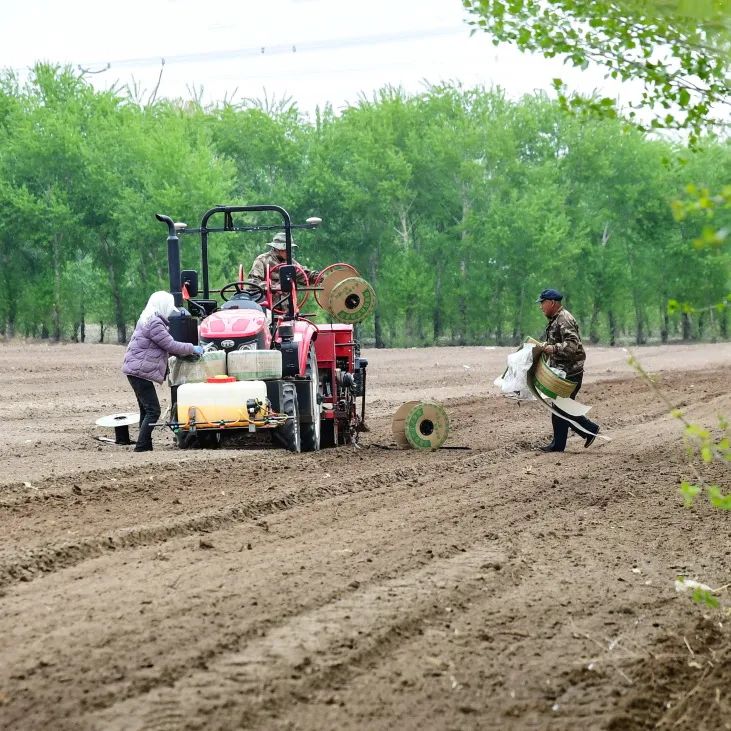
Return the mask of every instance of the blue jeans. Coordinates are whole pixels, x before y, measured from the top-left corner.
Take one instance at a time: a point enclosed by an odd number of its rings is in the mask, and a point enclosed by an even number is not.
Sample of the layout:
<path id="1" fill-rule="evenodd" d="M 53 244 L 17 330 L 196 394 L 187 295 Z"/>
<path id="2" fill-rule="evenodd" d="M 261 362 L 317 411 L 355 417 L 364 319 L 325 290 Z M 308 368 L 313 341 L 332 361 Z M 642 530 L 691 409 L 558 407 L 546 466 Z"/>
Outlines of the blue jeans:
<path id="1" fill-rule="evenodd" d="M 152 441 L 152 424 L 158 421 L 161 410 L 155 387 L 151 381 L 134 376 L 128 375 L 128 379 L 135 393 L 140 411 L 139 434 L 134 452 L 153 450 Z"/>

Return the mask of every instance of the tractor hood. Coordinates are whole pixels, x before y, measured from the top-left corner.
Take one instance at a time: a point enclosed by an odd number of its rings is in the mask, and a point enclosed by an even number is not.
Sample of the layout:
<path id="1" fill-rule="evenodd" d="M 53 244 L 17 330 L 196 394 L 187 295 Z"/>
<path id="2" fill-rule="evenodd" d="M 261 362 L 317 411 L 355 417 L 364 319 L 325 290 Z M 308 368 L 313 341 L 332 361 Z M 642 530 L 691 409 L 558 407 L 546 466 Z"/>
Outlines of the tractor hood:
<path id="1" fill-rule="evenodd" d="M 224 309 L 216 312 L 204 319 L 200 325 L 200 337 L 207 340 L 251 338 L 263 332 L 267 327 L 266 315 L 262 311 L 251 309 Z"/>

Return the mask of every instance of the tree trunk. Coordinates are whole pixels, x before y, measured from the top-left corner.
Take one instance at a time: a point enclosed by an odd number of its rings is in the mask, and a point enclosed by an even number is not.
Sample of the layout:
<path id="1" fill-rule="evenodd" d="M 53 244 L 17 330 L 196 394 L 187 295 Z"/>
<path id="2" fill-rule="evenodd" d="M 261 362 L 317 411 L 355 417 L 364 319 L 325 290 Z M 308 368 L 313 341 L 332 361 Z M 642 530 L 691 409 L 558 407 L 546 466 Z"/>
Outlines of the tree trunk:
<path id="1" fill-rule="evenodd" d="M 376 309 L 374 316 L 374 328 L 375 348 L 385 348 L 386 346 L 383 336 L 382 329 L 382 325 L 380 312 Z"/>
<path id="2" fill-rule="evenodd" d="M 598 324 L 599 326 L 599 316 L 600 312 L 598 299 L 595 299 L 593 305 L 589 328 L 589 339 L 592 344 L 597 344 L 599 341 Z"/>
<path id="3" fill-rule="evenodd" d="M 374 316 L 374 330 L 375 348 L 382 348 L 386 347 L 383 335 L 382 321 L 380 311 L 380 306 L 377 304 Z M 378 273 L 378 256 L 380 247 L 376 247 L 374 252 L 370 260 L 370 282 L 373 287 L 377 287 Z"/>
<path id="4" fill-rule="evenodd" d="M 80 342 L 85 343 L 85 307 L 83 297 L 80 304 Z"/>
<path id="5" fill-rule="evenodd" d="M 522 321 L 525 302 L 525 287 L 524 280 L 522 280 L 516 306 L 516 310 L 513 327 L 512 338 L 512 344 L 517 346 L 523 341 Z"/>
<path id="6" fill-rule="evenodd" d="M 416 318 L 414 312 L 413 304 L 409 303 L 405 309 L 404 328 L 404 333 L 406 340 L 406 344 L 410 343 L 414 337 L 415 331 Z"/>
<path id="7" fill-rule="evenodd" d="M 61 243 L 63 236 L 57 233 L 53 233 L 52 240 L 53 274 L 54 278 L 52 314 L 53 338 L 58 343 L 61 339 L 61 272 L 60 253 Z"/>
<path id="8" fill-rule="evenodd" d="M 691 325 L 691 321 L 688 313 L 683 311 L 681 320 L 682 322 L 682 340 L 687 341 L 691 339 L 692 330 Z"/>
<path id="9" fill-rule="evenodd" d="M 464 258 L 460 258 L 460 269 L 461 293 L 458 300 L 458 311 L 461 325 L 460 330 L 459 345 L 465 345 L 467 336 L 468 327 L 467 278 L 467 267 Z M 460 249 L 463 254 L 465 247 L 465 240 L 467 236 L 467 222 L 471 208 L 471 200 L 469 194 L 469 187 L 461 180 L 461 186 L 462 208 L 461 223 L 461 245 Z"/>
<path id="10" fill-rule="evenodd" d="M 719 328 L 720 334 L 723 339 L 728 339 L 728 306 L 726 306 L 720 311 L 719 324 Z"/>
<path id="11" fill-rule="evenodd" d="M 636 344 L 641 345 L 645 343 L 646 339 L 644 329 L 644 321 L 643 315 L 641 311 L 636 311 Z"/>
<path id="12" fill-rule="evenodd" d="M 104 343 L 105 331 L 105 325 L 103 321 L 100 321 L 100 336 L 99 343 Z"/>
<path id="13" fill-rule="evenodd" d="M 126 343 L 127 339 L 126 334 L 126 325 L 122 298 L 113 256 L 112 257 L 110 242 L 104 237 L 102 244 L 105 256 L 104 257 L 107 269 L 112 298 L 114 305 L 114 317 L 117 330 L 117 342 L 121 344 Z"/>
<path id="14" fill-rule="evenodd" d="M 441 268 L 437 266 L 436 273 L 432 321 L 433 329 L 433 341 L 436 345 L 442 333 L 441 291 L 442 282 L 441 275 Z"/>
<path id="15" fill-rule="evenodd" d="M 609 329 L 609 340 L 610 346 L 615 346 L 617 337 L 617 323 L 615 315 L 613 311 L 609 309 L 608 313 Z"/>
<path id="16" fill-rule="evenodd" d="M 661 307 L 661 328 L 660 332 L 661 336 L 661 343 L 668 343 L 669 331 L 669 317 L 667 307 L 663 304 Z"/>
<path id="17" fill-rule="evenodd" d="M 14 337 L 16 333 L 16 327 L 17 309 L 14 302 L 12 300 L 9 306 L 6 323 L 6 333 L 9 340 Z"/>

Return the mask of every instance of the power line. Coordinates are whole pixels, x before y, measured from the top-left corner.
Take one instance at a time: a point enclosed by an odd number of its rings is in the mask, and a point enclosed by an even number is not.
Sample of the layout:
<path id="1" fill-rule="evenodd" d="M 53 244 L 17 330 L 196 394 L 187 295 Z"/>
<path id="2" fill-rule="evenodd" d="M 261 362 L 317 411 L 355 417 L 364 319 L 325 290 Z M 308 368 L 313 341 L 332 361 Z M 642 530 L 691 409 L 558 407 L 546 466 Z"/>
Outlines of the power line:
<path id="1" fill-rule="evenodd" d="M 264 46 L 260 46 L 229 50 L 160 56 L 144 57 L 106 61 L 82 62 L 82 66 L 109 65 L 115 67 L 129 67 L 159 65 L 164 57 L 165 64 L 182 63 L 195 63 L 217 61 L 257 56 L 270 56 L 288 54 L 340 50 L 340 49 L 419 40 L 465 33 L 465 26 L 442 28 L 356 37 Z"/>

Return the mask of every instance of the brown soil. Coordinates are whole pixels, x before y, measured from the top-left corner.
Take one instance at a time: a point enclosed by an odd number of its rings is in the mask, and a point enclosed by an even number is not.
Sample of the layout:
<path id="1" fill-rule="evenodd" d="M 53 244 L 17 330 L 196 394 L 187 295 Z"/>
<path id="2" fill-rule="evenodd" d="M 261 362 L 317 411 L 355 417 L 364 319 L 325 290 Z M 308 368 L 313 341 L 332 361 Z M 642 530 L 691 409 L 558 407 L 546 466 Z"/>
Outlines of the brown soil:
<path id="1" fill-rule="evenodd" d="M 549 437 L 549 415 L 534 404 L 519 404 L 502 398 L 490 384 L 503 369 L 508 349 L 476 348 L 370 351 L 368 431 L 360 446 L 298 456 L 274 449 L 178 451 L 167 433 L 156 434 L 156 451 L 142 455 L 92 439 L 105 432 L 93 424 L 98 416 L 134 409 L 134 395 L 119 371 L 122 347 L 0 344 L 0 536 L 0 728 L 72 730 L 217 729 L 731 729 L 729 634 L 723 610 L 702 609 L 673 590 L 677 574 L 719 587 L 731 581 L 731 519 L 700 499 L 687 511 L 678 492 L 679 478 L 690 476 L 678 423 L 648 387 L 630 371 L 621 350 L 592 348 L 582 398 L 611 440 L 586 449 L 577 437 L 561 455 L 535 452 Z M 695 421 L 711 426 L 731 410 L 728 373 L 731 345 L 646 348 L 637 352 L 665 394 Z M 391 448 L 390 417 L 402 401 L 425 398 L 442 401 L 453 425 L 447 448 L 427 453 Z M 713 467 L 707 475 L 728 485 L 728 475 Z"/>

